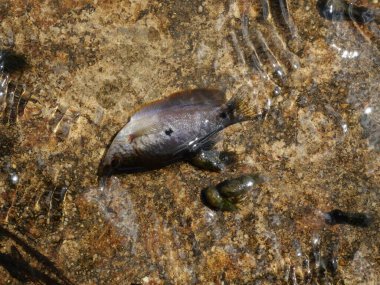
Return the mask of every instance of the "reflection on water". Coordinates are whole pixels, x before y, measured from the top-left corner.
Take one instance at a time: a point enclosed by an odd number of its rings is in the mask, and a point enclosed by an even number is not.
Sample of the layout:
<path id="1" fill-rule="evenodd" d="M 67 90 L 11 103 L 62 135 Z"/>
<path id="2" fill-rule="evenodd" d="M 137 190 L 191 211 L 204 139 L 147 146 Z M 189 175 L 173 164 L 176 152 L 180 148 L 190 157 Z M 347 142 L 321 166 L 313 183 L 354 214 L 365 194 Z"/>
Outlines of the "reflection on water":
<path id="1" fill-rule="evenodd" d="M 128 194 L 128 189 L 123 189 L 120 184 L 118 178 L 112 177 L 108 187 L 100 188 L 94 188 L 84 195 L 91 202 L 95 203 L 99 208 L 105 219 L 115 226 L 121 235 L 127 238 L 130 249 L 132 253 L 135 253 L 134 246 L 138 238 L 139 226 L 136 220 L 136 214 L 131 199 Z"/>

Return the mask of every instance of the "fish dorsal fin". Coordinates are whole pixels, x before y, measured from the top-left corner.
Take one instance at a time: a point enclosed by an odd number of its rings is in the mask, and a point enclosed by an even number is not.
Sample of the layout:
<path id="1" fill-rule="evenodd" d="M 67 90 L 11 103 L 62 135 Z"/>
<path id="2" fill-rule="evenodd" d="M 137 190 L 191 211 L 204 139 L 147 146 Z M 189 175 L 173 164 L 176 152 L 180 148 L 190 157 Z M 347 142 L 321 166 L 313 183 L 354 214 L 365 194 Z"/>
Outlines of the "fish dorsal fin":
<path id="1" fill-rule="evenodd" d="M 224 92 L 220 90 L 216 89 L 194 89 L 190 90 L 186 90 L 178 92 L 172 94 L 162 101 L 168 101 L 164 104 L 168 106 L 174 106 L 178 104 L 181 105 L 202 105 L 215 106 L 215 107 L 223 105 L 226 101 Z"/>
<path id="2" fill-rule="evenodd" d="M 216 89 L 193 89 L 189 90 L 186 90 L 174 93 L 169 96 L 165 98 L 148 104 L 139 109 L 131 118 L 131 120 L 137 120 L 142 117 L 152 114 L 159 111 L 166 110 L 172 108 L 181 108 L 191 106 L 202 106 L 217 107 L 221 106 L 226 103 L 225 94 L 223 91 Z"/>

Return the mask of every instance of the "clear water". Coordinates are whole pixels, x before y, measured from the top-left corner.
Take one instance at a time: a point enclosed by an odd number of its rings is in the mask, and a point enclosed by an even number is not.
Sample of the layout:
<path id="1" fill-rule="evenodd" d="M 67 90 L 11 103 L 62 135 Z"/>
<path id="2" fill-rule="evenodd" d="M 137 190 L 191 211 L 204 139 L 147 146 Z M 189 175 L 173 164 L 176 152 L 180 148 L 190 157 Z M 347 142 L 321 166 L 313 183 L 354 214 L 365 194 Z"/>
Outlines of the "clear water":
<path id="1" fill-rule="evenodd" d="M 0 174 L 0 273 L 6 285 L 30 282 L 66 284 L 342 284 L 377 284 L 379 280 L 378 234 L 380 165 L 379 32 L 378 20 L 363 24 L 352 21 L 331 21 L 320 16 L 316 1 L 240 1 L 148 1 L 76 3 L 38 2 L 6 2 L 0 5 L 0 37 L 3 48 L 13 48 L 27 57 L 31 66 L 21 74 L 11 75 L 11 81 L 24 86 L 26 92 L 8 90 L 9 78 L 1 76 L 0 101 L 2 124 L 0 130 L 0 161 L 3 170 Z M 210 173 L 181 162 L 153 172 L 113 176 L 108 187 L 99 188 L 96 174 L 98 165 L 110 141 L 137 107 L 180 90 L 195 87 L 211 87 L 225 89 L 229 97 L 239 92 L 248 92 L 258 113 L 268 112 L 265 120 L 245 123 L 226 129 L 217 148 L 237 152 L 239 160 L 223 173 Z M 202 204 L 199 193 L 203 188 L 229 178 L 256 171 L 269 179 L 265 184 L 248 195 L 236 213 L 213 212 Z M 368 228 L 325 224 L 325 213 L 333 209 L 366 213 L 374 219 Z M 359 3 L 378 11 L 380 5 L 363 1 Z"/>

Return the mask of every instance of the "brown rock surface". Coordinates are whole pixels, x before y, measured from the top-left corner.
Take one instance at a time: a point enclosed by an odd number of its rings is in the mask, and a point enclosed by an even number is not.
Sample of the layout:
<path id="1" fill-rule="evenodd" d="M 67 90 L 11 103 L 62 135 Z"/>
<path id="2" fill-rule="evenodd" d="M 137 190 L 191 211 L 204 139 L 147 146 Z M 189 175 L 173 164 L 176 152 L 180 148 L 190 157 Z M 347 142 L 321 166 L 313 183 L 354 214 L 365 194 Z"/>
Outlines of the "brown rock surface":
<path id="1" fill-rule="evenodd" d="M 308 272 L 321 284 L 378 284 L 380 280 L 379 226 L 380 202 L 380 171 L 379 26 L 375 21 L 363 26 L 352 22 L 332 22 L 320 17 L 316 9 L 316 1 L 288 1 L 296 30 L 284 24 L 274 7 L 267 23 L 261 19 L 261 6 L 244 1 L 132 1 L 44 1 L 6 1 L 0 4 L 0 43 L 3 48 L 11 48 L 26 55 L 30 66 L 25 72 L 13 76 L 14 80 L 25 84 L 29 100 L 22 115 L 0 127 L 0 284 L 297 284 L 307 284 Z M 200 87 L 225 88 L 230 97 L 242 86 L 249 86 L 260 110 L 271 99 L 273 104 L 266 120 L 235 125 L 224 131 L 224 139 L 218 144 L 219 148 L 237 152 L 239 161 L 223 173 L 212 173 L 197 169 L 185 163 L 178 163 L 156 171 L 113 177 L 110 186 L 102 191 L 98 186 L 96 173 L 100 160 L 113 136 L 125 124 L 135 108 L 181 89 Z M 213 212 L 202 204 L 199 191 L 210 184 L 251 172 L 257 172 L 267 177 L 269 181 L 250 194 L 237 213 Z M 323 220 L 323 213 L 337 208 L 347 211 L 368 213 L 374 221 L 367 229 L 343 225 L 328 226 Z M 244 34 L 244 16 L 249 20 L 249 36 L 256 47 L 262 35 L 286 74 L 284 82 L 274 76 L 273 60 L 263 48 L 256 48 L 263 65 L 263 73 L 254 70 L 251 51 Z M 282 94 L 274 98 L 274 85 L 281 86 Z M 19 183 L 11 184 L 11 173 L 18 175 Z M 328 269 L 317 268 L 319 256 Z M 331 270 L 333 257 L 337 259 L 337 271 Z M 299 61 L 300 68 L 291 67 Z"/>

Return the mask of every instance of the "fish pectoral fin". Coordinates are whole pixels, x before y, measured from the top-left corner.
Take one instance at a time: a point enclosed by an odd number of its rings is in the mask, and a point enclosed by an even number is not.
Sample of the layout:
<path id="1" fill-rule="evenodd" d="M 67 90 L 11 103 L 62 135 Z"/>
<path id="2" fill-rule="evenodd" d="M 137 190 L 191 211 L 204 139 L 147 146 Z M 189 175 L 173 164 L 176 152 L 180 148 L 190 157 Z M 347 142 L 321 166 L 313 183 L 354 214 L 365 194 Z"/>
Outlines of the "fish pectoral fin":
<path id="1" fill-rule="evenodd" d="M 158 127 L 154 125 L 150 125 L 139 129 L 128 135 L 128 139 L 129 143 L 130 143 L 136 139 L 137 138 L 141 137 L 158 132 L 159 130 L 159 128 Z"/>
<path id="2" fill-rule="evenodd" d="M 221 140 L 222 136 L 220 133 L 217 133 L 208 138 L 207 142 L 203 143 L 201 149 L 204 150 L 209 150 L 213 149 L 216 143 Z"/>
<path id="3" fill-rule="evenodd" d="M 177 156 L 180 153 L 186 151 L 192 153 L 196 152 L 206 144 L 214 137 L 214 135 L 223 129 L 223 127 L 219 127 L 205 136 L 196 140 L 187 142 L 181 145 L 177 148 L 176 149 L 173 155 L 173 156 Z"/>

